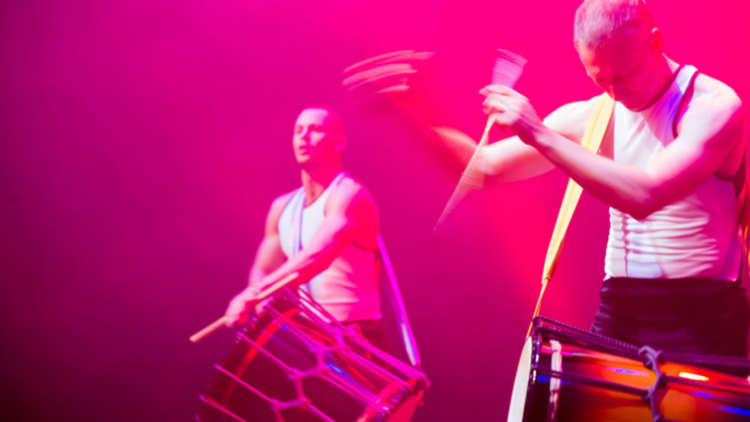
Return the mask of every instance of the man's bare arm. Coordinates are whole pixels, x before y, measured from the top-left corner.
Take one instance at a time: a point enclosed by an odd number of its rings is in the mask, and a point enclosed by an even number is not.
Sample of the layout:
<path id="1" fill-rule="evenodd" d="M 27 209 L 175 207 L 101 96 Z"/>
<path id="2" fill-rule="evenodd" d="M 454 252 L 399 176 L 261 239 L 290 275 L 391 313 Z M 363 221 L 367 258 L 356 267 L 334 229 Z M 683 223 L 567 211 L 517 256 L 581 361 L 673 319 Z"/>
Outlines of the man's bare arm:
<path id="1" fill-rule="evenodd" d="M 275 283 L 296 272 L 300 276 L 292 282 L 292 286 L 306 282 L 329 267 L 335 258 L 341 254 L 352 242 L 369 241 L 374 245 L 379 226 L 379 219 L 377 208 L 368 191 L 358 183 L 350 179 L 344 179 L 333 191 L 326 205 L 324 220 L 309 244 L 293 257 L 270 272 L 271 264 L 276 264 L 275 255 L 264 255 L 268 251 L 281 251 L 278 241 L 277 216 L 267 221 L 267 230 L 277 235 L 265 238 L 258 252 L 259 256 L 251 271 L 250 286 L 236 296 L 230 303 L 225 314 L 226 323 L 229 327 L 244 318 L 247 303 L 253 300 L 262 289 Z M 277 213 L 281 213 L 282 205 Z"/>
<path id="2" fill-rule="evenodd" d="M 279 218 L 284 208 L 293 195 L 293 193 L 289 193 L 276 199 L 272 204 L 266 219 L 264 236 L 258 248 L 252 265 L 250 269 L 248 285 L 253 286 L 259 286 L 261 281 L 264 277 L 280 267 L 286 258 L 281 248 L 278 230 L 278 224 Z"/>
<path id="3" fill-rule="evenodd" d="M 691 192 L 717 172 L 731 151 L 735 150 L 743 138 L 745 119 L 741 104 L 737 96 L 725 91 L 712 96 L 700 96 L 697 89 L 695 99 L 684 116 L 680 135 L 662 151 L 649 168 L 641 169 L 590 153 L 583 148 L 535 121 L 533 109 L 525 98 L 514 91 L 499 88 L 496 99 L 501 101 L 508 112 L 501 113 L 500 123 L 512 127 L 524 142 L 534 147 L 551 162 L 575 180 L 586 190 L 605 203 L 638 219 L 642 219 Z"/>
<path id="4" fill-rule="evenodd" d="M 545 173 L 553 169 L 554 165 L 535 148 L 525 144 L 518 136 L 514 136 L 491 144 L 481 149 L 476 162 L 475 171 L 485 176 L 487 184 L 499 184 L 531 178 Z M 544 121 L 545 126 L 573 142 L 580 143 L 583 135 L 593 101 L 587 101 L 567 104 L 552 112 Z M 442 147 L 448 149 L 456 160 L 465 168 L 476 148 L 476 142 L 467 135 L 455 129 L 444 127 L 432 128 L 441 140 Z"/>
<path id="5" fill-rule="evenodd" d="M 225 314 L 224 320 L 227 326 L 231 326 L 239 321 L 243 323 L 246 318 L 246 303 L 256 297 L 263 287 L 263 281 L 267 275 L 279 269 L 286 258 L 282 250 L 278 230 L 278 224 L 279 218 L 285 206 L 292 197 L 293 192 L 278 198 L 273 202 L 267 215 L 264 236 L 259 246 L 249 274 L 248 286 L 231 300 Z"/>
<path id="6" fill-rule="evenodd" d="M 377 233 L 379 222 L 377 208 L 367 189 L 357 182 L 347 178 L 335 187 L 326 205 L 325 218 L 308 245 L 293 257 L 285 262 L 277 269 L 263 279 L 261 284 L 265 286 L 275 283 L 290 274 L 296 272 L 300 275 L 294 284 L 300 284 L 306 282 L 329 267 L 333 261 L 337 257 L 355 240 L 359 241 L 364 236 L 370 237 L 374 240 Z"/>

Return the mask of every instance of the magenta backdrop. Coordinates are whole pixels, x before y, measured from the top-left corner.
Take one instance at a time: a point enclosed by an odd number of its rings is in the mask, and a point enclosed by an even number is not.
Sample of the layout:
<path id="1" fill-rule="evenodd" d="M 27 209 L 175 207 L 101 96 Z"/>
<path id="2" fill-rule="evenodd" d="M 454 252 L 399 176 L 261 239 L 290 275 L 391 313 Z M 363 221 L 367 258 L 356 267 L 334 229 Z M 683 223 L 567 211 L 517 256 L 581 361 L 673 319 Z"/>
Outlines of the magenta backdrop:
<path id="1" fill-rule="evenodd" d="M 561 103 L 597 95 L 571 46 L 572 22 L 577 0 L 482 2 L 474 0 L 357 2 L 340 0 L 156 1 L 134 0 L 128 2 L 23 0 L 0 4 L 0 141 L 0 297 L 3 421 L 174 421 L 191 419 L 216 362 L 232 347 L 228 332 L 191 346 L 186 337 L 221 314 L 229 297 L 242 287 L 272 198 L 300 184 L 290 148 L 292 120 L 303 105 L 324 102 L 343 108 L 351 139 L 345 165 L 369 186 L 381 209 L 383 227 L 424 357 L 424 365 L 433 382 L 417 421 L 503 421 L 519 353 L 538 290 L 543 258 L 566 180 L 559 172 L 491 190 L 486 199 L 480 241 L 468 245 L 434 238 L 429 232 L 452 188 L 450 180 L 412 138 L 421 135 L 404 117 L 392 112 L 373 116 L 346 109 L 340 86 L 341 70 L 353 62 L 388 51 L 407 48 L 435 50 L 440 90 L 455 125 L 477 137 L 484 124 L 477 90 L 487 82 L 494 48 L 514 49 L 530 61 L 518 87 L 544 115 Z M 652 1 L 652 9 L 666 39 L 668 54 L 730 84 L 744 99 L 750 98 L 748 46 L 750 3 L 725 0 L 693 0 L 686 2 Z M 607 224 L 606 208 L 585 194 L 542 313 L 587 328 L 596 309 Z"/>

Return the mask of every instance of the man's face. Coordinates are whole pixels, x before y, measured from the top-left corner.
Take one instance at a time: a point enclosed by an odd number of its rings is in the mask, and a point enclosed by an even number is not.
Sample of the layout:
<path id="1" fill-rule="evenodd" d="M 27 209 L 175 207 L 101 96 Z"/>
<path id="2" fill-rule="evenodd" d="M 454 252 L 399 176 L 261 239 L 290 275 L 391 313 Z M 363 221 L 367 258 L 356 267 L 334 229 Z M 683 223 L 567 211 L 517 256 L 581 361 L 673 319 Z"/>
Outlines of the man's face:
<path id="1" fill-rule="evenodd" d="M 639 111 L 646 107 L 656 93 L 653 91 L 654 69 L 655 58 L 660 55 L 651 39 L 651 34 L 642 34 L 638 34 L 617 36 L 605 46 L 593 50 L 583 46 L 578 46 L 577 50 L 587 73 L 599 87 L 630 110 Z"/>
<path id="2" fill-rule="evenodd" d="M 327 110 L 313 108 L 303 110 L 297 119 L 294 127 L 293 142 L 293 146 L 295 158 L 300 165 L 316 165 L 323 164 L 338 158 L 345 145 L 345 138 L 342 133 L 338 133 L 331 126 L 328 121 L 329 114 Z"/>

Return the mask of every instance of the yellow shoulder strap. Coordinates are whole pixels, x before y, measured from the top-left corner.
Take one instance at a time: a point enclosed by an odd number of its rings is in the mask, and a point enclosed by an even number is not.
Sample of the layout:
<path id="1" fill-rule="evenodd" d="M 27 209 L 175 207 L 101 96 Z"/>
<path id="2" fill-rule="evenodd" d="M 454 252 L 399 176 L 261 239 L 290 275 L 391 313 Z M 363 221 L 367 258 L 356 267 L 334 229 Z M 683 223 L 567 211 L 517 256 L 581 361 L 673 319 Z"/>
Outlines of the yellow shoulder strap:
<path id="1" fill-rule="evenodd" d="M 542 287 L 534 313 L 534 317 L 539 315 L 542 300 L 547 284 L 551 280 L 557 265 L 566 232 L 582 192 L 582 187 L 570 178 L 556 223 L 546 257 L 542 279 Z M 598 153 L 601 143 L 609 125 L 614 107 L 615 101 L 605 93 L 596 100 L 590 114 L 581 145 L 594 154 Z M 529 335 L 531 330 L 530 326 Z"/>

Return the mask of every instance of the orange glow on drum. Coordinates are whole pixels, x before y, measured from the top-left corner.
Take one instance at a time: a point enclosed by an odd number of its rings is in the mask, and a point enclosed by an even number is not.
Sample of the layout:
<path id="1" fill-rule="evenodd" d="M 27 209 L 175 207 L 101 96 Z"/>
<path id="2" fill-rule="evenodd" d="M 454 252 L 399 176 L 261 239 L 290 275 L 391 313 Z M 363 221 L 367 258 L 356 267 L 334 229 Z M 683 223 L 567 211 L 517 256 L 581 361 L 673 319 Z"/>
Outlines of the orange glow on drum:
<path id="1" fill-rule="evenodd" d="M 678 376 L 684 378 L 697 381 L 707 381 L 710 379 L 707 377 L 687 372 L 679 372 Z"/>

